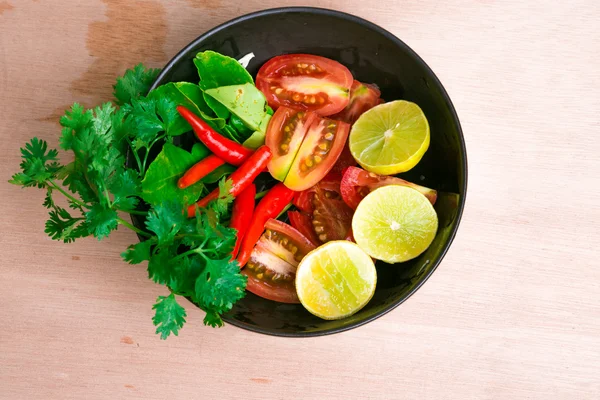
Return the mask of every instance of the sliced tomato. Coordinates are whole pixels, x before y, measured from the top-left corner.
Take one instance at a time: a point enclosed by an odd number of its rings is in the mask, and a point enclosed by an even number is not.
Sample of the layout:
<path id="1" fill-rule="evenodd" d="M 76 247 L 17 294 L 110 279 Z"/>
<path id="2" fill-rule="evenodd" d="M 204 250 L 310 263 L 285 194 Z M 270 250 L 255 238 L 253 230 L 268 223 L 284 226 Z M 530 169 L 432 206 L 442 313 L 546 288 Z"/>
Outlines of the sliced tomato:
<path id="1" fill-rule="evenodd" d="M 294 204 L 298 207 L 300 211 L 288 213 L 292 225 L 312 241 L 319 245 L 332 240 L 341 240 L 346 239 L 351 228 L 353 210 L 345 204 L 342 198 L 340 190 L 340 180 L 328 177 L 313 187 L 298 194 L 294 200 Z"/>
<path id="2" fill-rule="evenodd" d="M 248 277 L 247 290 L 266 299 L 287 303 L 299 303 L 295 288 L 295 275 L 298 264 L 306 254 L 317 247 L 293 227 L 278 220 L 270 219 L 265 226 L 265 231 L 256 245 L 246 266 L 241 272 Z"/>
<path id="3" fill-rule="evenodd" d="M 312 219 L 311 215 L 302 212 L 296 211 L 288 211 L 288 217 L 291 225 L 308 239 L 316 246 L 319 246 L 321 243 L 317 235 L 314 230 L 312 223 Z"/>
<path id="4" fill-rule="evenodd" d="M 316 113 L 300 111 L 285 107 L 280 107 L 274 114 L 269 123 L 266 135 L 265 143 L 269 148 L 273 155 L 271 160 L 268 165 L 268 169 L 272 176 L 279 181 L 283 181 L 286 177 L 310 126 L 317 117 Z"/>
<path id="5" fill-rule="evenodd" d="M 380 187 L 390 185 L 398 185 L 407 186 L 417 190 L 427 197 L 430 202 L 434 205 L 437 198 L 437 194 L 436 190 L 421 186 L 407 181 L 397 177 L 380 175 L 366 171 L 360 168 L 354 167 L 349 167 L 344 174 L 341 183 L 341 194 L 345 203 L 354 210 L 363 198 L 372 191 Z"/>
<path id="6" fill-rule="evenodd" d="M 334 174 L 338 174 L 342 176 L 346 169 L 351 166 L 356 166 L 357 163 L 352 154 L 349 148 L 349 144 L 348 139 L 345 145 L 336 162 L 328 175 Z"/>
<path id="7" fill-rule="evenodd" d="M 350 92 L 350 97 L 348 105 L 340 112 L 330 117 L 342 121 L 352 124 L 365 112 L 379 104 L 381 92 L 376 85 L 362 83 L 354 79 Z"/>
<path id="8" fill-rule="evenodd" d="M 313 186 L 323 178 L 333 167 L 342 152 L 348 136 L 350 125 L 344 122 L 332 120 L 325 118 L 319 118 L 314 121 L 309 128 L 291 167 L 283 183 L 289 188 L 296 191 L 301 191 L 309 188 Z"/>
<path id="9" fill-rule="evenodd" d="M 321 115 L 326 116 L 334 114 L 344 109 L 350 100 L 350 91 L 353 81 L 352 73 L 344 66 L 336 61 L 323 57 L 305 54 L 289 54 L 275 57 L 266 62 L 260 69 L 256 78 L 256 87 L 263 92 L 270 106 L 274 109 L 283 106 L 294 108 L 299 110 L 314 111 Z"/>

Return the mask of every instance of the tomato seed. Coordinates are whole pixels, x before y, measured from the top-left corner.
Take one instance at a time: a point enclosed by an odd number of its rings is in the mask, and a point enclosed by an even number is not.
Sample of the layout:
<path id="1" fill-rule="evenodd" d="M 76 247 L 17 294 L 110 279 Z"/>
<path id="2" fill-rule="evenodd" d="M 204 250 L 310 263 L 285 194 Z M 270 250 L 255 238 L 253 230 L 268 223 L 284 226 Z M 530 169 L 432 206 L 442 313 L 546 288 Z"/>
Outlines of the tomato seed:
<path id="1" fill-rule="evenodd" d="M 322 161 L 322 157 L 321 157 L 317 155 L 315 155 L 314 158 L 315 163 L 317 163 L 317 164 L 321 162 Z"/>

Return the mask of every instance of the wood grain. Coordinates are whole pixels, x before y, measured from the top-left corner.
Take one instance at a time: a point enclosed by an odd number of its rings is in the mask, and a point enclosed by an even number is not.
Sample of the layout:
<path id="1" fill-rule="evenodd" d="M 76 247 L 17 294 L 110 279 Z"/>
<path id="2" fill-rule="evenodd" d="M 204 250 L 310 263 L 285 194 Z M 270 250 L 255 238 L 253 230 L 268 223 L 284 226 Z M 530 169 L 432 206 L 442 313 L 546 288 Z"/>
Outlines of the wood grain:
<path id="1" fill-rule="evenodd" d="M 456 241 L 434 276 L 408 301 L 393 312 L 361 328 L 334 336 L 299 340 L 260 336 L 230 326 L 216 331 L 202 327 L 201 312 L 190 308 L 189 321 L 180 336 L 161 342 L 153 332 L 150 306 L 164 290 L 148 281 L 144 269 L 123 264 L 118 255 L 136 237 L 121 230 L 105 242 L 88 239 L 69 245 L 53 242 L 43 234 L 42 192 L 21 190 L 6 183 L 19 164 L 19 147 L 34 134 L 57 145 L 57 114 L 76 100 L 91 106 L 107 99 L 113 77 L 139 60 L 158 67 L 191 40 L 209 28 L 244 12 L 301 2 L 266 0 L 238 2 L 212 1 L 104 0 L 45 2 L 30 0 L 1 0 L 0 5 L 0 131 L 4 152 L 0 160 L 0 274 L 4 291 L 0 305 L 0 399 L 134 399 L 247 398 L 266 399 L 600 399 L 600 202 L 600 35 L 598 29 L 600 3 L 593 0 L 562 2 L 505 0 L 423 1 L 308 0 L 301 3 L 351 11 L 387 28 L 415 49 L 437 74 L 450 93 L 463 124 L 469 156 L 469 187 L 466 211 Z"/>

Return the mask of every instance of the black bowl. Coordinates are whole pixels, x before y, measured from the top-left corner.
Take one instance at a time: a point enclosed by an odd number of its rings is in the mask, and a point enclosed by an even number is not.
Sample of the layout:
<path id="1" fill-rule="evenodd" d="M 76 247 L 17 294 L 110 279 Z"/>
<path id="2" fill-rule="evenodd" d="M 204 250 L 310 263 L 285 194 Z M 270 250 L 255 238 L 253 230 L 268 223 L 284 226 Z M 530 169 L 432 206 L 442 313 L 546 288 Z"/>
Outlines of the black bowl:
<path id="1" fill-rule="evenodd" d="M 261 65 L 273 56 L 288 53 L 306 53 L 324 56 L 338 61 L 347 66 L 359 81 L 378 84 L 385 100 L 405 99 L 417 103 L 423 110 L 429 121 L 431 130 L 431 145 L 423 159 L 412 171 L 402 175 L 407 179 L 438 190 L 439 196 L 436 207 L 440 222 L 437 234 L 430 248 L 418 258 L 402 264 L 393 265 L 377 262 L 378 283 L 374 297 L 360 312 L 346 319 L 335 321 L 326 321 L 313 316 L 300 305 L 283 304 L 267 300 L 249 293 L 223 318 L 227 323 L 246 329 L 267 334 L 283 336 L 316 336 L 340 332 L 362 325 L 379 317 L 402 303 L 424 283 L 440 263 L 455 236 L 464 206 L 467 182 L 467 163 L 465 145 L 458 118 L 448 95 L 435 75 L 420 57 L 399 39 L 379 26 L 358 17 L 332 10 L 304 7 L 294 7 L 265 10 L 236 18 L 205 33 L 188 45 L 165 66 L 152 88 L 173 81 L 198 82 L 197 71 L 192 61 L 197 52 L 210 49 L 238 59 L 252 51 L 255 55 L 247 68 L 254 77 Z"/>

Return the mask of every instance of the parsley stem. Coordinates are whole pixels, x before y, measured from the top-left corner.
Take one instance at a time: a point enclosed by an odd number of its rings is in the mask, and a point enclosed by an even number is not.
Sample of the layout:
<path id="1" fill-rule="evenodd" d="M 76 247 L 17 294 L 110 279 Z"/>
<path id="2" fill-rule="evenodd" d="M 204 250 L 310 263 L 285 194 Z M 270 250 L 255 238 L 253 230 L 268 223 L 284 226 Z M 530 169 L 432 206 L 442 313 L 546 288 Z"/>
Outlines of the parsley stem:
<path id="1" fill-rule="evenodd" d="M 140 176 L 144 175 L 143 174 L 143 171 L 141 170 L 142 166 L 139 156 L 137 153 L 137 151 L 134 147 L 129 137 L 126 137 L 126 139 L 130 147 L 131 151 L 131 152 L 134 156 L 137 163 L 138 169 L 140 172 Z"/>
<path id="2" fill-rule="evenodd" d="M 49 179 L 48 181 L 52 186 L 53 188 L 57 190 L 73 202 L 83 207 L 87 207 L 87 205 L 83 202 L 79 200 L 72 196 L 54 182 L 53 180 Z"/>
<path id="3" fill-rule="evenodd" d="M 118 223 L 132 230 L 140 235 L 147 237 L 152 237 L 152 235 L 140 229 L 139 229 L 128 222 L 119 217 L 118 219 Z"/>
<path id="4" fill-rule="evenodd" d="M 128 210 L 119 210 L 127 213 L 137 215 L 146 216 L 148 213 L 148 211 L 129 210 Z"/>

